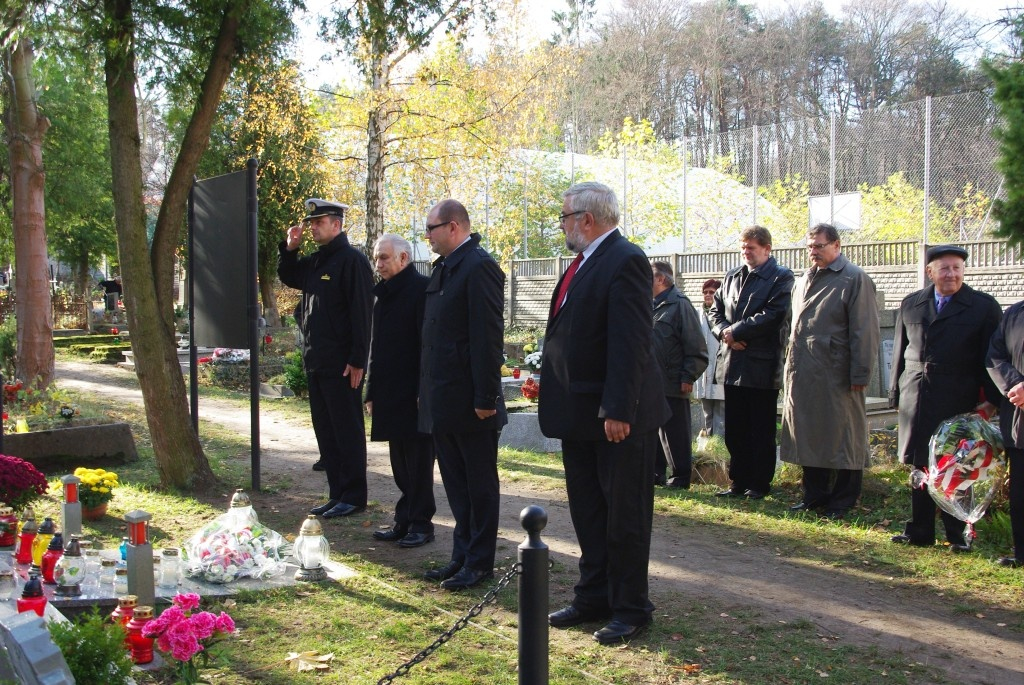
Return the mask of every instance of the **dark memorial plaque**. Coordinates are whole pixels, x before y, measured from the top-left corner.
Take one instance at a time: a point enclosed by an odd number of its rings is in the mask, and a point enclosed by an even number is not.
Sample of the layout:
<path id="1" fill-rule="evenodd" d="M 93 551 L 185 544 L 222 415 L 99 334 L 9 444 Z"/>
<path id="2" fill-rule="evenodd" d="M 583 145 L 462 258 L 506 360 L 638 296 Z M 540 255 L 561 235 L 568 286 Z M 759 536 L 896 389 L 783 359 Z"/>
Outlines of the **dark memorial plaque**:
<path id="1" fill-rule="evenodd" d="M 194 226 L 191 276 L 193 280 L 195 328 L 194 343 L 199 347 L 250 348 L 248 312 L 249 284 L 248 254 L 250 250 L 247 227 L 246 170 L 233 173 L 198 181 L 194 184 Z"/>

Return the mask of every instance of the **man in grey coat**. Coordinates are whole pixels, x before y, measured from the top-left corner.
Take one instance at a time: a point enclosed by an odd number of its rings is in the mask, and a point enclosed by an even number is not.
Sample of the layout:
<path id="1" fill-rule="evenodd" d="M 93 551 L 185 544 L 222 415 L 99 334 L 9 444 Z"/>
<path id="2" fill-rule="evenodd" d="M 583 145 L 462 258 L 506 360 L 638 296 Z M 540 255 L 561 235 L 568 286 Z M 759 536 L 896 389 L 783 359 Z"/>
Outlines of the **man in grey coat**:
<path id="1" fill-rule="evenodd" d="M 794 511 L 824 508 L 827 518 L 842 519 L 860 496 L 864 469 L 869 463 L 868 434 L 864 395 L 878 356 L 880 333 L 874 283 L 864 271 L 844 257 L 836 228 L 828 224 L 818 224 L 809 231 L 807 245 L 812 266 L 798 279 L 793 292 L 793 320 L 786 363 L 781 450 L 782 460 L 803 466 L 803 500 L 790 509 Z"/>
<path id="2" fill-rule="evenodd" d="M 985 362 L 990 340 L 1002 316 L 1001 308 L 994 298 L 965 284 L 964 276 L 967 251 L 955 244 L 929 247 L 926 257 L 928 278 L 933 284 L 907 296 L 901 303 L 896 320 L 889 395 L 890 408 L 899 408 L 899 454 L 903 462 L 920 469 L 929 467 L 930 439 L 943 420 L 975 410 L 983 391 L 985 400 L 981 408 L 988 416 L 994 413 L 1001 394 L 987 372 Z M 936 505 L 927 489 L 916 488 L 911 491 L 912 518 L 907 522 L 903 533 L 892 537 L 893 542 L 918 546 L 934 545 Z M 965 538 L 965 522 L 942 511 L 945 534 L 952 551 L 969 551 L 971 540 Z"/>
<path id="3" fill-rule="evenodd" d="M 692 464 L 690 397 L 696 380 L 707 366 L 708 354 L 697 313 L 689 299 L 675 287 L 672 267 L 668 262 L 656 261 L 652 263 L 653 279 L 654 352 L 664 376 L 664 392 L 673 416 L 661 427 L 655 465 L 655 483 L 672 488 L 689 489 Z M 666 482 L 666 469 L 669 464 L 672 468 L 672 477 Z"/>
<path id="4" fill-rule="evenodd" d="M 732 486 L 718 493 L 722 497 L 762 498 L 769 492 L 776 465 L 776 426 L 777 404 L 781 380 L 784 342 L 789 320 L 794 276 L 791 270 L 778 264 L 772 254 L 772 236 L 766 228 L 754 226 L 743 230 L 740 236 L 740 247 L 744 265 L 726 273 L 721 289 L 716 291 L 710 313 L 712 331 L 721 342 L 715 380 L 725 386 L 725 416 L 724 439 L 730 455 L 729 474 Z"/>

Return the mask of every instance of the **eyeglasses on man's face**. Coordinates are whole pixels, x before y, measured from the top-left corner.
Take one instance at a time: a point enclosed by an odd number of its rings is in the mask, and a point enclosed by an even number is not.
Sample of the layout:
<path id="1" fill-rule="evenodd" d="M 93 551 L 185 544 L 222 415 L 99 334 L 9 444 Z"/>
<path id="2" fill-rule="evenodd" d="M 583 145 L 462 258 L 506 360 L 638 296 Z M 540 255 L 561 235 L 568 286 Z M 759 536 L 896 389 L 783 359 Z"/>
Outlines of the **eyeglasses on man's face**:
<path id="1" fill-rule="evenodd" d="M 430 234 L 433 230 L 438 228 L 449 224 L 453 222 L 453 220 L 449 220 L 433 224 L 427 224 L 425 228 L 427 234 Z"/>
<path id="2" fill-rule="evenodd" d="M 564 224 L 567 218 L 575 216 L 586 213 L 584 209 L 579 211 L 576 211 L 563 214 L 559 216 L 559 223 Z"/>
<path id="3" fill-rule="evenodd" d="M 836 241 L 830 241 L 823 243 L 810 243 L 806 246 L 808 250 L 820 250 L 834 243 Z"/>

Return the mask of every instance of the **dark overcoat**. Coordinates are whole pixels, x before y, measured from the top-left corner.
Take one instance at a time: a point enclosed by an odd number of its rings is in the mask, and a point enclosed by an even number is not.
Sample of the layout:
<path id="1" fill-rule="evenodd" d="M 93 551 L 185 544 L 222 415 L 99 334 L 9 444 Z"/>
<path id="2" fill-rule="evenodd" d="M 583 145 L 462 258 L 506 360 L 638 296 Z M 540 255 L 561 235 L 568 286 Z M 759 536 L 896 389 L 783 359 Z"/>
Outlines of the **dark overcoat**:
<path id="1" fill-rule="evenodd" d="M 629 423 L 631 435 L 656 430 L 671 416 L 662 388 L 662 373 L 653 354 L 651 301 L 652 273 L 649 261 L 642 250 L 629 242 L 617 230 L 605 238 L 579 268 L 569 285 L 565 302 L 558 314 L 549 320 L 546 330 L 538 412 L 541 430 L 547 437 L 584 441 L 606 441 L 604 420 L 608 418 Z M 561 278 L 553 291 L 552 306 L 561 286 Z"/>
<path id="2" fill-rule="evenodd" d="M 991 340 L 986 364 L 989 374 L 1001 393 L 1000 416 L 1001 431 L 1005 444 L 1019 448 L 1024 448 L 1024 410 L 1013 405 L 1005 395 L 1018 384 L 1024 382 L 1024 312 L 1024 300 L 1013 305 L 1006 310 Z"/>
<path id="3" fill-rule="evenodd" d="M 411 438 L 418 435 L 418 409 L 417 405 L 420 371 L 421 336 L 426 290 L 429 278 L 418 273 L 414 265 L 410 264 L 392 278 L 378 282 L 373 291 L 376 298 L 373 309 L 371 351 L 366 386 L 365 402 L 373 402 L 371 439 L 377 441 Z"/>
<path id="4" fill-rule="evenodd" d="M 436 260 L 426 291 L 420 370 L 419 428 L 421 432 L 438 434 L 500 429 L 507 421 L 501 386 L 501 368 L 503 361 L 503 340 L 504 274 L 493 258 L 479 245 L 480 235 L 473 234 L 468 242 L 460 246 L 445 258 Z M 497 409 L 497 414 L 481 421 L 474 412 L 478 409 Z"/>
<path id="5" fill-rule="evenodd" d="M 724 329 L 731 327 L 735 341 L 747 343 L 744 350 L 734 350 L 723 344 L 719 347 L 715 378 L 716 383 L 762 389 L 780 389 L 781 383 L 784 345 L 789 326 L 794 275 L 791 270 L 778 264 L 773 256 L 753 271 L 745 265 L 729 271 L 724 278 L 722 287 L 717 290 L 709 315 L 712 333 L 720 340 Z"/>
<path id="6" fill-rule="evenodd" d="M 980 401 L 979 392 L 983 390 L 986 399 L 995 404 L 999 404 L 1000 392 L 989 376 L 985 363 L 990 340 L 1001 319 L 1001 308 L 993 297 L 964 285 L 950 299 L 940 312 L 936 313 L 934 284 L 908 295 L 902 302 L 897 315 L 890 378 L 889 402 L 891 408 L 898 408 L 899 424 L 898 452 L 903 462 L 917 466 L 928 466 L 930 438 L 941 422 L 958 414 L 972 411 Z"/>

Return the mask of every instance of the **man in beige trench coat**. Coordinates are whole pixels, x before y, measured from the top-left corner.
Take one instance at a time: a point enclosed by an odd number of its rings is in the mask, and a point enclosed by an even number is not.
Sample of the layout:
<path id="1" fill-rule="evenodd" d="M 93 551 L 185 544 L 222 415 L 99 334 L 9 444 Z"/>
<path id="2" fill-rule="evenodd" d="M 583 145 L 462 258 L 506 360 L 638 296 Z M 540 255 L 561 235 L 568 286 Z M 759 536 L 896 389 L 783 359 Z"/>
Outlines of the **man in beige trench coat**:
<path id="1" fill-rule="evenodd" d="M 781 439 L 781 459 L 803 467 L 803 500 L 790 509 L 795 511 L 823 509 L 828 518 L 841 519 L 860 497 L 863 473 L 869 461 L 868 435 L 865 405 L 865 391 L 877 360 L 880 334 L 874 283 L 867 274 L 843 255 L 837 230 L 829 224 L 820 224 L 809 230 L 807 245 L 812 266 L 797 280 L 793 293 L 792 325 L 785 367 L 785 393 Z"/>

